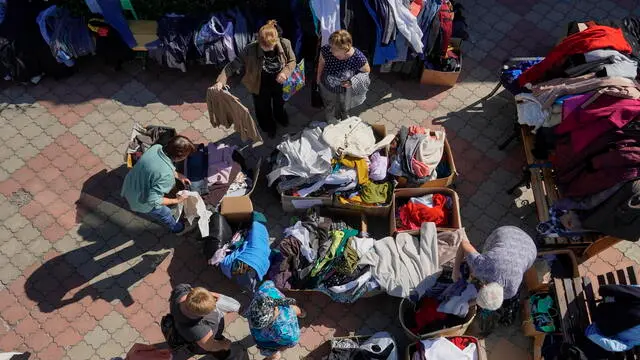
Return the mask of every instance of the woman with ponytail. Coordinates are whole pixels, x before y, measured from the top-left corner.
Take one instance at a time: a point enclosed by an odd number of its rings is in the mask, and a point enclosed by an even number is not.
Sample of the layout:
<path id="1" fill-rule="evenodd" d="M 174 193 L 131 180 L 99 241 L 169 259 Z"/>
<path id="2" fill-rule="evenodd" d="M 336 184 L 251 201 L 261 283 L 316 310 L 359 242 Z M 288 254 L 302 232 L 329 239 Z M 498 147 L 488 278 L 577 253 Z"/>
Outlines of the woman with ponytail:
<path id="1" fill-rule="evenodd" d="M 282 85 L 294 69 L 296 64 L 295 55 L 289 40 L 280 37 L 281 32 L 275 20 L 271 20 L 259 29 L 257 41 L 249 44 L 236 59 L 225 67 L 218 77 L 214 87 L 219 90 L 226 84 L 229 76 L 244 69 L 244 75 L 241 81 L 253 96 L 255 110 L 258 123 L 261 129 L 271 137 L 275 137 L 277 123 L 283 126 L 288 126 L 288 117 L 284 109 L 283 90 Z"/>

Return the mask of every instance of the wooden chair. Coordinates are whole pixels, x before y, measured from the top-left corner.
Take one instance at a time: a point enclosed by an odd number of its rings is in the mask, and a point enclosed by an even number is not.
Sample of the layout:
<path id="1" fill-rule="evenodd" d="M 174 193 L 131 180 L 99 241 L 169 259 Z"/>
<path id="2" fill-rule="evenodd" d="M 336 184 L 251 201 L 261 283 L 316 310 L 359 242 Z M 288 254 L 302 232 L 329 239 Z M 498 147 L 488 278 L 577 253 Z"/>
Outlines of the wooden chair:
<path id="1" fill-rule="evenodd" d="M 637 280 L 638 268 L 630 266 L 625 269 L 621 269 L 601 275 L 597 276 L 598 285 L 592 284 L 591 279 L 587 277 L 577 278 L 554 278 L 551 288 L 555 297 L 559 315 L 561 320 L 561 332 L 565 342 L 575 344 L 579 338 L 584 336 L 584 332 L 588 325 L 592 323 L 592 316 L 598 303 L 602 301 L 597 295 L 599 286 L 603 285 L 612 284 L 637 285 Z M 609 359 L 636 360 L 640 359 L 640 346 L 624 353 L 611 353 Z"/>

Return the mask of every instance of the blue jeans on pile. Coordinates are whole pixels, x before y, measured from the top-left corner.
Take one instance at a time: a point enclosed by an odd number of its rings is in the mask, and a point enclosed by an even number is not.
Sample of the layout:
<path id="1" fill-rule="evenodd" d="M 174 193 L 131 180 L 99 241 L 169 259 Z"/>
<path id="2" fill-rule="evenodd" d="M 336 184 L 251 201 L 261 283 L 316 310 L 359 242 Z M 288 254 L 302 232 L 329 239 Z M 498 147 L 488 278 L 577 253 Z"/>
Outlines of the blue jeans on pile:
<path id="1" fill-rule="evenodd" d="M 171 209 L 166 206 L 162 205 L 155 208 L 146 214 L 156 221 L 164 225 L 169 228 L 172 233 L 178 233 L 184 230 L 184 224 L 174 219 Z"/>

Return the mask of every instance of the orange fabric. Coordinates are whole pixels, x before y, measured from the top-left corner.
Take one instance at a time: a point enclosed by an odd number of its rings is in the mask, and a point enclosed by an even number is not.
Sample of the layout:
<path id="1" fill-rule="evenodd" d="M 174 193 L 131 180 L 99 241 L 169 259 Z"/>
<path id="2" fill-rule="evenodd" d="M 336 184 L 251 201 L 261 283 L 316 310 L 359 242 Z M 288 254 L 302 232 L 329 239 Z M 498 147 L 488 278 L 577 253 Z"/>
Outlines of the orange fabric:
<path id="1" fill-rule="evenodd" d="M 445 211 L 444 207 L 447 201 L 445 196 L 441 194 L 433 194 L 433 209 L 422 204 L 412 203 L 410 202 L 400 208 L 399 213 L 401 221 L 401 226 L 398 230 L 411 230 L 420 229 L 423 222 L 434 222 L 436 226 L 444 226 L 448 225 L 448 217 Z"/>
<path id="2" fill-rule="evenodd" d="M 633 50 L 624 37 L 622 30 L 598 25 L 590 27 L 583 31 L 568 36 L 552 49 L 547 55 L 544 60 L 525 71 L 518 79 L 518 84 L 522 87 L 528 83 L 534 84 L 543 80 L 546 73 L 556 67 L 561 65 L 570 55 L 581 54 L 598 49 L 609 48 L 628 54 Z"/>

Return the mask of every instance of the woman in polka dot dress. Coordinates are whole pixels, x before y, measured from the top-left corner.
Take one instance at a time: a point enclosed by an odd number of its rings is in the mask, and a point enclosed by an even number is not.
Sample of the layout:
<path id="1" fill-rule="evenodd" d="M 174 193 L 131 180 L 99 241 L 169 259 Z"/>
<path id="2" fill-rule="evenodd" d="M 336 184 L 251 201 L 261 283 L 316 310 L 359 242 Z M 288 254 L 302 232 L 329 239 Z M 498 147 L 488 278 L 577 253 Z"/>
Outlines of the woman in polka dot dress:
<path id="1" fill-rule="evenodd" d="M 335 123 L 348 117 L 345 93 L 347 88 L 351 88 L 351 83 L 350 79 L 355 75 L 361 72 L 370 72 L 370 67 L 364 54 L 359 50 L 353 47 L 351 35 L 345 30 L 338 30 L 331 35 L 329 39 L 329 45 L 322 46 L 318 64 L 317 79 L 321 92 L 325 107 L 325 118 L 328 123 Z"/>

